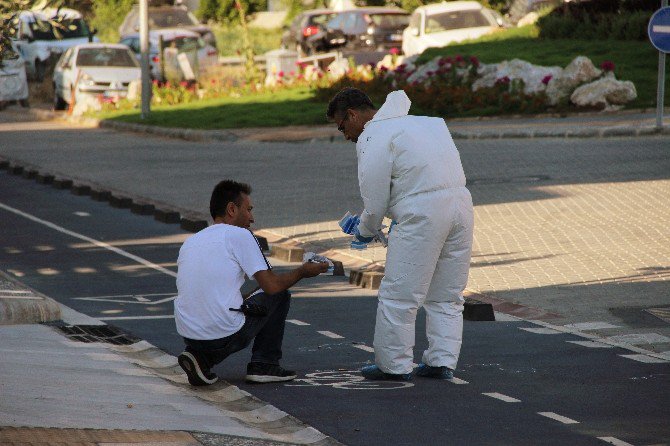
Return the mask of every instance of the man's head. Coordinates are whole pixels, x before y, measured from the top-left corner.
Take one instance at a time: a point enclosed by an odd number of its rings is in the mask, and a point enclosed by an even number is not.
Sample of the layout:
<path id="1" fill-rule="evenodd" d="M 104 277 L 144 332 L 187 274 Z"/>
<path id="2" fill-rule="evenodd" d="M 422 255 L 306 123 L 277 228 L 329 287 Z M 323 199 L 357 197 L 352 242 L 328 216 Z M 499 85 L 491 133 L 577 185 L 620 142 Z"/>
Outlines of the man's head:
<path id="1" fill-rule="evenodd" d="M 349 87 L 343 89 L 334 96 L 328 105 L 327 116 L 328 120 L 337 124 L 339 129 L 344 135 L 346 139 L 356 143 L 358 138 L 363 131 L 365 124 L 372 119 L 376 111 L 370 98 L 361 90 Z"/>
<path id="2" fill-rule="evenodd" d="M 212 193 L 210 201 L 210 213 L 215 223 L 223 223 L 245 228 L 249 228 L 254 221 L 252 213 L 253 206 L 250 198 L 251 188 L 249 185 L 229 180 L 223 180 L 216 185 Z"/>

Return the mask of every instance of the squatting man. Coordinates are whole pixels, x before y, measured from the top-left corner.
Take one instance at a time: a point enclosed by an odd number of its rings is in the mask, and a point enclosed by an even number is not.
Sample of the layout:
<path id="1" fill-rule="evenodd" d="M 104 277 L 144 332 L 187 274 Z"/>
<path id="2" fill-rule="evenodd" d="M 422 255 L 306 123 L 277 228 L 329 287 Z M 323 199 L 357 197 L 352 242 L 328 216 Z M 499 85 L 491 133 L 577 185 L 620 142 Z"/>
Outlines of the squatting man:
<path id="1" fill-rule="evenodd" d="M 408 115 L 411 102 L 403 90 L 390 93 L 379 111 L 363 91 L 353 88 L 345 88 L 332 98 L 327 110 L 327 118 L 336 124 L 346 139 L 356 143 L 359 185 L 364 208 L 359 217 L 353 217 L 351 231 L 358 245 L 369 243 L 380 234 L 383 218 L 387 216 L 397 223 L 389 233 L 385 272 L 379 291 L 374 339 L 375 365 L 366 366 L 360 371 L 365 378 L 376 380 L 410 380 L 413 372 L 413 348 L 415 344 L 415 321 L 418 308 L 422 305 L 425 310 L 428 347 L 423 353 L 422 362 L 414 372 L 418 376 L 442 379 L 451 379 L 460 354 L 463 324 L 463 293 L 468 277 L 473 234 L 473 206 L 458 151 L 443 119 Z"/>
<path id="2" fill-rule="evenodd" d="M 254 220 L 250 186 L 229 180 L 218 183 L 211 194 L 210 211 L 214 224 L 187 239 L 179 250 L 177 281 L 178 294 L 174 305 L 176 326 L 186 345 L 185 351 L 178 356 L 178 363 L 185 372 L 191 385 L 202 386 L 215 383 L 219 378 L 211 369 L 230 355 L 245 348 L 253 341 L 251 360 L 247 366 L 246 381 L 260 383 L 287 381 L 296 379 L 296 372 L 281 368 L 282 346 L 285 323 L 290 304 L 289 288 L 303 278 L 313 277 L 328 270 L 328 263 L 306 263 L 287 273 L 280 274 L 274 273 L 254 236 L 249 229 Z M 245 280 L 245 273 L 248 278 L 254 278 L 260 287 L 244 300 L 240 290 Z"/>

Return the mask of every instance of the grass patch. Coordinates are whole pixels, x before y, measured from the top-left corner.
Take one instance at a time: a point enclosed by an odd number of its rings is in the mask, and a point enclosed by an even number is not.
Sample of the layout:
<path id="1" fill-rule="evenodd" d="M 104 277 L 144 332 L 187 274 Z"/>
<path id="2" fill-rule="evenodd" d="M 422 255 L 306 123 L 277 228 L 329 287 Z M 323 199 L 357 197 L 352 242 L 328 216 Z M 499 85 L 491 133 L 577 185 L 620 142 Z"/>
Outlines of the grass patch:
<path id="1" fill-rule="evenodd" d="M 200 129 L 218 129 L 252 127 L 274 127 L 290 125 L 317 125 L 326 123 L 325 115 L 327 104 L 314 100 L 314 92 L 306 88 L 290 90 L 282 90 L 275 93 L 254 94 L 237 98 L 226 98 L 162 107 L 153 107 L 149 118 L 145 120 L 140 119 L 140 112 L 136 110 L 104 113 L 96 115 L 98 118 L 168 127 Z"/>

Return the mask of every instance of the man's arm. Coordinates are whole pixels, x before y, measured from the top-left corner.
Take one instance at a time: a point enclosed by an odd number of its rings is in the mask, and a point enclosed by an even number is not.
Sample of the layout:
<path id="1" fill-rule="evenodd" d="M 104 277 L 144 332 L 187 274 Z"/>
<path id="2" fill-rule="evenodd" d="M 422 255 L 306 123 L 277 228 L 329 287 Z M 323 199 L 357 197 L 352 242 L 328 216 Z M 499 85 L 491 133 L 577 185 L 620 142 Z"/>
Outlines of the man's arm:
<path id="1" fill-rule="evenodd" d="M 266 294 L 270 295 L 278 293 L 286 290 L 302 279 L 316 276 L 327 271 L 329 265 L 325 262 L 318 263 L 312 262 L 308 262 L 289 272 L 278 274 L 269 269 L 259 271 L 254 274 L 255 279 Z"/>
<path id="2" fill-rule="evenodd" d="M 364 151 L 360 151 L 358 165 L 359 185 L 364 208 L 360 216 L 359 233 L 366 237 L 375 236 L 387 211 L 390 195 L 391 176 L 393 161 L 391 155 L 390 138 L 375 134 Z"/>

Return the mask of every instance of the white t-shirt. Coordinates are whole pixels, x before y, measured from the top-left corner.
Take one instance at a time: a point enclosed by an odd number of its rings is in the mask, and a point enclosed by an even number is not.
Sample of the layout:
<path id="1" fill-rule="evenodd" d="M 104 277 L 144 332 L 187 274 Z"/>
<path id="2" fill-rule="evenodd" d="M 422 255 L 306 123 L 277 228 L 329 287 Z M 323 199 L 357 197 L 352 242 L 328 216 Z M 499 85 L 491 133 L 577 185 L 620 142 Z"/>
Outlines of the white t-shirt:
<path id="1" fill-rule="evenodd" d="M 245 281 L 244 274 L 251 278 L 258 271 L 271 269 L 271 265 L 264 256 L 258 243 L 251 232 L 247 229 L 225 224 L 215 224 L 186 239 L 180 250 L 178 260 L 177 284 L 178 294 L 174 304 L 176 326 L 179 334 L 184 337 L 197 340 L 209 340 L 222 338 L 233 334 L 241 328 L 245 320 L 244 315 L 228 308 L 239 308 L 243 301 L 240 290 Z"/>

